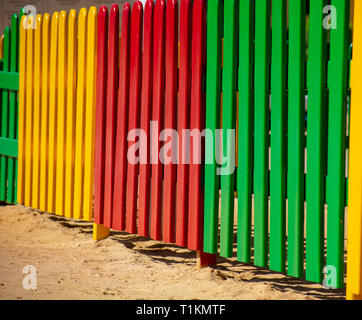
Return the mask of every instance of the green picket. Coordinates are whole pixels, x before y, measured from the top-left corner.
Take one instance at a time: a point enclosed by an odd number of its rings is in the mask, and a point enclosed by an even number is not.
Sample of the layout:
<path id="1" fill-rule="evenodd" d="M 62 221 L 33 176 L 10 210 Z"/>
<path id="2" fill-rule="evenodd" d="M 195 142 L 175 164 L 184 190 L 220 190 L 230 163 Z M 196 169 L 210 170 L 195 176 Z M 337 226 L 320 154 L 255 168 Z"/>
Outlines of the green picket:
<path id="1" fill-rule="evenodd" d="M 8 125 L 9 103 L 9 92 L 5 88 L 2 92 L 2 99 L 1 122 L 1 137 L 8 138 Z M 0 159 L 0 201 L 6 201 L 7 179 L 7 156 L 1 156 Z M 3 54 L 3 71 L 8 72 L 10 71 L 10 40 L 11 32 L 9 27 L 6 27 L 4 31 Z"/>
<path id="2" fill-rule="evenodd" d="M 304 159 L 305 141 L 305 78 L 306 46 L 305 42 L 306 36 L 306 0 L 291 0 L 289 3 L 289 50 L 288 73 L 288 174 L 287 178 L 288 218 L 288 275 L 296 277 L 303 277 L 304 259 L 304 179 L 305 163 Z"/>
<path id="3" fill-rule="evenodd" d="M 328 212 L 327 227 L 327 266 L 335 268 L 336 274 L 336 280 L 335 287 L 339 288 L 343 287 L 344 279 L 344 219 L 345 197 L 345 152 L 346 130 L 346 112 L 348 77 L 348 61 L 349 39 L 349 12 L 350 8 L 349 1 L 341 0 L 333 0 L 332 5 L 336 8 L 338 15 L 337 28 L 330 31 L 330 62 L 328 70 L 329 103 L 328 134 L 328 155 L 327 178 L 327 186 L 328 190 L 327 197 Z"/>
<path id="4" fill-rule="evenodd" d="M 268 0 L 256 0 L 255 7 L 255 109 L 255 120 L 254 147 L 254 265 L 262 267 L 266 267 L 268 263 L 268 180 L 268 174 L 269 124 L 269 113 L 270 55 L 270 12 L 271 2 Z"/>
<path id="5" fill-rule="evenodd" d="M 254 125 L 253 127 L 254 107 L 253 84 L 254 58 L 255 0 L 241 0 L 239 6 L 239 66 L 238 81 L 239 101 L 238 134 L 238 161 L 237 182 L 238 204 L 238 220 L 237 243 L 237 259 L 242 262 L 247 263 L 251 263 L 251 232 L 252 210 L 252 187 L 253 155 L 253 135 Z"/>
<path id="6" fill-rule="evenodd" d="M 307 164 L 306 189 L 306 279 L 315 282 L 321 282 L 324 263 L 324 203 L 325 189 L 326 155 L 326 122 L 327 118 L 326 101 L 326 68 L 327 50 L 326 31 L 323 27 L 323 22 L 324 18 L 323 9 L 329 2 L 326 0 L 314 0 L 310 1 L 309 40 L 309 54 L 307 74 L 308 99 L 307 124 Z"/>
<path id="7" fill-rule="evenodd" d="M 10 72 L 18 72 L 18 28 L 19 24 L 18 15 L 14 14 L 11 21 L 11 47 Z M 10 96 L 9 121 L 9 133 L 8 135 L 9 139 L 16 140 L 16 124 L 17 102 L 17 91 L 11 91 Z M 15 165 L 16 159 L 12 158 L 8 158 L 8 184 L 7 203 L 15 203 L 14 192 L 14 183 L 17 177 L 15 175 Z"/>
<path id="8" fill-rule="evenodd" d="M 287 0 L 274 0 L 272 8 L 272 23 L 271 80 L 271 157 L 270 184 L 270 254 L 270 269 L 275 271 L 284 272 L 285 268 L 286 238 L 285 232 L 286 218 L 286 167 L 287 141 L 286 130 L 287 110 L 286 89 L 287 75 L 286 18 Z"/>
<path id="9" fill-rule="evenodd" d="M 222 40 L 222 1 L 216 0 L 208 1 L 207 13 L 208 17 L 207 30 L 207 40 L 206 93 L 206 128 L 210 129 L 213 134 L 213 142 L 216 138 L 216 130 L 220 129 L 220 113 L 221 91 L 221 80 Z M 219 178 L 217 175 L 217 165 L 214 152 L 215 142 L 214 142 L 211 149 L 209 144 L 206 147 L 206 157 L 213 160 L 205 164 L 205 188 L 204 211 L 204 252 L 216 254 L 218 250 L 219 199 Z"/>

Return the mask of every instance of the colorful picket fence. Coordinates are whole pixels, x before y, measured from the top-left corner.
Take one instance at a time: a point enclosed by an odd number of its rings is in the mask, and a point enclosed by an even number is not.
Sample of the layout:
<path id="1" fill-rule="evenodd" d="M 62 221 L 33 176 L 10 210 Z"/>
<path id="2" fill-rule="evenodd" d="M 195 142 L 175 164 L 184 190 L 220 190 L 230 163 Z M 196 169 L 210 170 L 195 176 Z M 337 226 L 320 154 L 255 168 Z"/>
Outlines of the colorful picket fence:
<path id="1" fill-rule="evenodd" d="M 322 282 L 324 267 L 329 267 L 328 272 L 335 272 L 337 281 L 333 286 L 342 287 L 344 279 L 344 220 L 346 197 L 346 136 L 349 57 L 349 1 L 339 0 L 331 1 L 338 11 L 338 29 L 330 29 L 330 42 L 327 48 L 327 30 L 323 28 L 324 9 L 328 1 L 314 0 L 310 2 L 308 58 L 306 50 L 306 0 L 289 1 L 289 33 L 287 29 L 287 0 L 279 0 L 271 2 L 266 0 L 249 1 L 211 1 L 208 6 L 207 87 L 206 107 L 207 127 L 215 130 L 220 128 L 220 96 L 222 90 L 222 115 L 223 141 L 226 146 L 228 129 L 235 129 L 237 116 L 236 104 L 238 95 L 239 102 L 238 127 L 238 164 L 236 188 L 238 194 L 237 215 L 237 237 L 234 241 L 234 205 L 235 173 L 221 177 L 221 209 L 219 214 L 219 178 L 216 173 L 217 164 L 206 165 L 205 172 L 205 222 L 205 252 L 218 253 L 218 230 L 220 213 L 220 256 L 233 257 L 233 244 L 237 242 L 237 257 L 239 261 L 269 268 L 299 278 L 305 277 L 309 281 Z M 221 68 L 222 35 L 224 35 L 224 62 Z"/>
<path id="2" fill-rule="evenodd" d="M 92 221 L 94 208 L 95 239 L 107 236 L 110 228 L 172 243 L 204 253 L 203 258 L 214 259 L 216 254 L 226 257 L 237 256 L 237 260 L 315 282 L 323 282 L 325 272 L 337 281 L 328 284 L 339 289 L 344 286 L 345 232 L 345 208 L 348 200 L 348 234 L 347 299 L 359 299 L 362 295 L 361 151 L 362 129 L 359 125 L 361 97 L 362 29 L 356 24 L 362 13 L 361 1 L 355 3 L 353 58 L 351 65 L 351 98 L 348 92 L 351 54 L 349 22 L 350 1 L 331 0 L 338 13 L 338 28 L 329 30 L 323 29 L 325 0 L 288 0 L 274 0 L 272 7 L 269 0 L 208 0 L 148 0 L 143 7 L 140 1 L 122 6 L 121 13 L 119 6 L 84 9 L 77 13 L 73 10 L 35 16 L 13 16 L 11 29 L 7 27 L 0 42 L 1 127 L 0 132 L 0 201 L 15 202 L 66 217 Z M 236 171 L 219 177 L 220 166 L 214 153 L 212 163 L 204 163 L 208 152 L 199 133 L 205 128 L 210 129 L 216 139 L 218 129 L 223 129 L 222 146 L 236 146 Z M 182 147 L 186 138 L 182 133 L 183 129 L 190 129 L 190 160 Z M 165 128 L 177 130 L 178 137 L 159 135 Z M 237 129 L 235 141 L 228 131 Z M 310 4 L 310 16 L 306 14 L 306 4 Z M 165 163 L 160 161 L 159 155 L 170 160 Z M 223 156 L 232 152 L 224 147 Z"/>
<path id="3" fill-rule="evenodd" d="M 18 108 L 19 74 L 18 66 L 19 45 L 19 15 L 13 14 L 11 21 L 11 27 L 5 27 L 4 34 L 1 38 L 0 82 L 0 105 L 1 109 L 0 120 L 1 125 L 0 134 L 0 201 L 11 203 L 15 203 L 17 195 L 17 169 L 18 163 L 17 159 L 18 155 L 18 126 L 17 122 Z M 23 16 L 21 11 L 20 16 Z"/>
<path id="4" fill-rule="evenodd" d="M 53 13 L 52 17 L 48 14 L 36 16 L 35 21 L 29 21 L 35 17 L 22 17 L 28 22 L 20 27 L 20 85 L 19 108 L 19 141 L 18 202 L 27 206 L 67 217 L 91 221 L 93 216 L 93 190 L 96 78 L 96 57 L 97 11 L 94 6 L 88 10 L 82 9 L 77 17 L 75 10 L 71 10 L 68 15 L 65 11 Z M 30 27 L 35 23 L 35 28 Z"/>
<path id="5" fill-rule="evenodd" d="M 205 97 L 203 85 L 205 62 L 205 36 L 206 2 L 202 0 L 192 1 L 181 1 L 180 12 L 180 36 L 178 40 L 178 2 L 174 0 L 157 0 L 155 4 L 148 0 L 143 11 L 142 3 L 138 1 L 132 7 L 126 3 L 122 10 L 121 36 L 119 45 L 119 5 L 112 6 L 109 16 L 106 7 L 101 7 L 98 18 L 98 78 L 95 177 L 95 222 L 116 230 L 123 230 L 197 250 L 203 250 L 203 173 L 202 164 L 185 164 L 181 161 L 173 161 L 177 156 L 175 146 L 175 139 L 165 139 L 163 144 L 159 139 L 160 132 L 165 128 L 175 129 L 203 129 L 205 125 L 204 120 Z M 128 151 L 134 148 L 137 134 L 141 144 L 140 154 L 142 158 L 140 164 L 132 164 L 127 157 Z M 168 153 L 173 160 L 167 164 L 162 164 L 158 155 Z M 190 149 L 201 147 L 201 140 L 195 136 L 191 141 Z M 145 135 L 136 132 L 134 137 L 128 136 L 134 128 L 144 130 Z M 178 62 L 178 42 L 180 53 Z M 166 152 L 166 144 L 170 145 Z"/>

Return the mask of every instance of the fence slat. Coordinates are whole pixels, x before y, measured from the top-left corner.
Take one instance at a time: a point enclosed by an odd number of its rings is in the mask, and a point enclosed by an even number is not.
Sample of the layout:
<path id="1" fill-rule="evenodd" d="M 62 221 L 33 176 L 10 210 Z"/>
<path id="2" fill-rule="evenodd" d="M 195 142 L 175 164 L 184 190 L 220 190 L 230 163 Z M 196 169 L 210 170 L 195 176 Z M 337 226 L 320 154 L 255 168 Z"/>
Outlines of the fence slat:
<path id="1" fill-rule="evenodd" d="M 165 39 L 166 47 L 166 62 L 165 71 L 167 76 L 165 83 L 165 128 L 175 130 L 177 129 L 177 87 L 178 65 L 178 10 L 177 1 L 173 0 L 168 0 L 166 7 L 166 35 Z M 164 181 L 163 204 L 163 241 L 170 243 L 175 243 L 175 212 L 176 166 L 175 161 L 177 157 L 178 144 L 177 135 L 173 135 L 174 131 L 170 137 L 167 133 L 165 144 L 163 149 L 164 155 Z M 171 163 L 167 164 L 166 158 L 171 160 Z"/>
<path id="2" fill-rule="evenodd" d="M 191 101 L 190 128 L 192 136 L 192 131 L 197 132 L 201 132 L 205 127 L 205 95 L 203 91 L 203 72 L 205 67 L 206 35 L 206 2 L 203 0 L 196 0 L 193 5 L 193 27 L 192 50 L 193 54 L 192 59 Z M 191 139 L 190 144 L 190 158 L 191 162 L 189 172 L 189 201 L 188 248 L 192 250 L 203 250 L 204 197 L 203 182 L 203 175 L 201 162 L 202 158 L 203 145 L 201 142 L 201 134 L 195 133 Z"/>
<path id="3" fill-rule="evenodd" d="M 126 225 L 126 197 L 127 165 L 127 148 L 128 118 L 129 94 L 129 82 L 130 44 L 131 16 L 131 6 L 127 3 L 123 6 L 122 15 L 121 46 L 120 57 L 118 103 L 117 120 L 116 153 L 114 196 L 113 203 L 114 201 L 112 228 L 119 230 L 124 230 Z"/>
<path id="4" fill-rule="evenodd" d="M 25 196 L 25 148 L 26 144 L 25 137 L 25 127 L 26 105 L 26 64 L 27 42 L 26 35 L 27 37 L 26 29 L 24 28 L 27 18 L 26 16 L 23 16 L 20 21 L 20 30 L 19 53 L 19 106 L 18 129 L 18 156 L 17 189 L 17 202 L 23 205 Z"/>
<path id="5" fill-rule="evenodd" d="M 67 39 L 68 43 L 67 58 L 67 86 L 66 99 L 67 103 L 66 110 L 66 135 L 65 142 L 66 140 L 65 166 L 65 187 L 64 210 L 65 217 L 69 218 L 73 218 L 73 209 L 74 203 L 73 199 L 74 195 L 74 162 L 75 146 L 74 142 L 76 125 L 75 120 L 76 110 L 75 108 L 76 94 L 76 19 L 77 15 L 75 10 L 71 10 L 69 14 L 68 23 L 68 30 Z"/>
<path id="6" fill-rule="evenodd" d="M 160 133 L 163 129 L 164 105 L 164 87 L 165 77 L 164 73 L 165 67 L 164 61 L 165 53 L 165 12 L 166 4 L 164 0 L 157 0 L 155 7 L 154 22 L 154 40 L 153 65 L 154 69 L 153 82 L 153 105 L 152 118 L 153 124 L 157 123 L 157 128 L 151 128 L 151 131 L 155 133 L 151 138 L 151 167 L 152 173 L 151 186 L 152 194 L 154 195 L 151 200 L 151 237 L 155 240 L 161 240 L 162 199 L 162 188 L 163 166 L 159 159 L 161 144 L 158 140 Z M 157 160 L 153 155 L 157 156 Z"/>
<path id="7" fill-rule="evenodd" d="M 65 157 L 66 117 L 66 92 L 67 88 L 66 79 L 66 67 L 67 39 L 66 34 L 67 24 L 67 13 L 61 10 L 59 18 L 59 26 L 58 33 L 59 37 L 58 52 L 58 78 L 57 109 L 56 119 L 57 123 L 57 129 L 56 137 L 57 141 L 56 160 L 56 185 L 55 208 L 55 213 L 58 215 L 64 215 L 64 205 L 65 187 L 64 183 L 65 179 L 65 163 L 66 155 Z"/>
<path id="8" fill-rule="evenodd" d="M 153 20 L 154 4 L 152 0 L 148 0 L 145 5 L 144 12 L 144 29 L 143 54 L 142 77 L 141 117 L 140 122 L 140 128 L 146 133 L 148 142 L 150 137 L 149 133 L 150 125 L 150 119 L 152 104 L 152 82 L 153 78 L 152 67 L 152 56 L 153 34 Z M 142 236 L 149 236 L 149 221 L 150 199 L 150 168 L 149 159 L 150 145 L 147 141 L 147 164 L 140 163 L 139 168 L 139 198 L 138 221 L 138 234 Z"/>
<path id="9" fill-rule="evenodd" d="M 13 14 L 11 21 L 11 41 L 10 64 L 10 72 L 18 72 L 18 63 L 19 59 L 18 54 L 19 28 L 19 19 L 17 14 Z M 16 177 L 15 173 L 17 160 L 9 158 L 8 161 L 8 170 L 7 174 L 8 178 L 7 199 L 7 203 L 14 203 L 16 200 L 15 196 L 16 190 Z M 10 91 L 9 117 L 9 130 L 8 135 L 9 139 L 15 140 L 17 128 L 16 124 L 17 110 L 17 91 Z"/>
<path id="10" fill-rule="evenodd" d="M 5 89 L 1 93 L 2 104 L 1 107 L 1 137 L 8 138 L 9 104 L 9 91 Z M 7 192 L 7 172 L 8 160 L 6 156 L 0 156 L 0 201 L 5 201 Z M 10 71 L 10 59 L 11 29 L 7 26 L 4 31 L 3 50 L 3 71 L 8 72 Z"/>
<path id="11" fill-rule="evenodd" d="M 189 128 L 190 114 L 191 71 L 191 56 L 192 34 L 192 5 L 190 0 L 182 0 L 180 6 L 180 30 L 179 81 L 178 125 L 179 135 L 182 130 Z M 186 151 L 182 147 L 184 143 L 184 138 L 181 134 L 180 140 L 179 157 L 180 164 L 177 166 L 176 215 L 176 244 L 185 247 L 187 246 L 188 214 L 188 199 L 189 177 L 189 165 L 185 163 L 186 155 Z"/>
<path id="12" fill-rule="evenodd" d="M 49 116 L 48 129 L 49 127 L 48 140 L 49 159 L 48 166 L 48 186 L 47 193 L 48 197 L 47 202 L 47 212 L 54 213 L 55 209 L 55 185 L 56 153 L 56 133 L 57 123 L 56 119 L 57 101 L 57 91 L 58 59 L 58 40 L 59 18 L 59 12 L 54 12 L 52 16 L 51 27 L 50 61 L 50 67 L 49 102 Z M 27 149 L 26 156 L 30 156 L 30 153 Z M 28 49 L 30 46 L 28 43 Z M 29 118 L 27 114 L 27 119 Z"/>
<path id="13" fill-rule="evenodd" d="M 315 0 L 310 2 L 309 53 L 309 57 L 307 75 L 308 97 L 307 146 L 307 165 L 306 190 L 306 280 L 317 282 L 322 282 L 322 270 L 324 266 L 324 213 L 325 177 L 325 155 L 326 119 L 327 117 L 326 110 L 326 31 L 323 27 L 323 8 L 328 2 L 324 0 Z"/>
<path id="14" fill-rule="evenodd" d="M 142 41 L 143 19 L 143 7 L 141 2 L 137 1 L 132 8 L 131 25 L 131 36 L 130 59 L 130 83 L 129 106 L 129 135 L 132 130 L 138 130 L 140 122 L 141 83 L 142 77 L 141 63 L 142 55 Z M 135 146 L 135 137 L 129 138 L 128 147 L 128 155 L 127 184 L 126 224 L 126 231 L 130 233 L 137 233 L 137 206 L 138 184 L 138 172 L 139 168 L 138 163 L 136 164 L 132 163 L 132 156 L 128 156 L 131 154 L 131 148 Z M 141 148 L 145 145 L 141 135 L 139 138 Z M 139 150 L 140 156 L 142 153 L 142 149 Z"/>
<path id="15" fill-rule="evenodd" d="M 73 217 L 76 219 L 81 219 L 82 215 L 83 191 L 84 163 L 84 155 L 83 151 L 84 135 L 85 91 L 86 83 L 86 53 L 87 25 L 87 15 L 88 13 L 86 9 L 81 9 L 78 18 L 78 65 L 77 88 L 76 113 L 76 121 L 75 154 L 75 167 L 74 190 L 74 208 Z"/>
<path id="16" fill-rule="evenodd" d="M 109 20 L 108 59 L 107 69 L 108 69 L 107 81 L 106 120 L 106 146 L 105 150 L 106 154 L 105 163 L 105 177 L 104 206 L 105 226 L 112 227 L 113 188 L 114 186 L 114 180 L 115 150 L 117 110 L 116 108 L 117 98 L 117 86 L 118 64 L 119 34 L 119 8 L 116 4 L 111 7 Z"/>
<path id="17" fill-rule="evenodd" d="M 105 177 L 105 153 L 106 147 L 105 143 L 106 131 L 107 99 L 107 74 L 108 66 L 107 62 L 108 52 L 108 10 L 106 6 L 101 6 L 98 15 L 98 31 L 97 54 L 97 99 L 96 122 L 95 149 L 95 170 L 94 177 L 95 181 L 94 196 L 94 222 L 97 224 L 104 224 L 104 211 L 105 183 L 104 185 Z"/>
<path id="18" fill-rule="evenodd" d="M 51 41 L 50 36 L 50 15 L 46 13 L 43 17 L 42 26 L 42 89 L 41 112 L 41 124 L 40 169 L 39 203 L 39 209 L 43 211 L 47 211 L 47 197 L 48 175 L 48 127 L 49 105 L 49 64 L 50 56 L 49 58 L 50 49 L 49 45 Z M 21 127 L 20 124 L 19 131 Z M 19 141 L 20 144 L 20 138 Z"/>
<path id="19" fill-rule="evenodd" d="M 207 55 L 206 68 L 207 72 L 206 85 L 206 128 L 212 131 L 213 137 L 213 142 L 212 146 L 206 145 L 205 156 L 206 159 L 212 159 L 212 163 L 205 163 L 205 195 L 204 236 L 204 252 L 216 254 L 218 250 L 219 205 L 219 177 L 217 174 L 217 164 L 215 156 L 216 154 L 215 145 L 217 130 L 220 129 L 220 112 L 221 90 L 221 79 L 222 35 L 223 31 L 222 26 L 223 17 L 222 16 L 222 1 L 217 0 L 209 3 L 207 9 L 208 22 L 207 25 Z"/>
<path id="20" fill-rule="evenodd" d="M 345 155 L 346 149 L 346 113 L 348 78 L 348 66 L 349 36 L 349 15 L 350 9 L 348 1 L 339 0 L 335 0 L 331 2 L 335 7 L 338 13 L 338 27 L 335 29 L 331 29 L 330 38 L 330 63 L 328 73 L 329 103 L 328 136 L 328 143 L 327 192 L 328 217 L 327 224 L 327 261 L 326 265 L 335 267 L 336 275 L 337 279 L 335 285 L 331 284 L 333 287 L 342 288 L 344 281 L 344 219 L 345 197 L 345 173 L 346 159 Z"/>
<path id="21" fill-rule="evenodd" d="M 237 256 L 238 260 L 249 264 L 251 260 L 251 235 L 252 205 L 253 155 L 254 143 L 253 139 L 254 117 L 253 78 L 254 66 L 254 45 L 255 23 L 255 0 L 249 1 L 241 1 L 239 11 L 239 69 L 238 88 L 239 92 L 238 141 L 238 167 L 237 180 L 238 202 L 238 223 L 237 246 Z"/>
<path id="22" fill-rule="evenodd" d="M 33 208 L 39 208 L 39 185 L 40 143 L 40 125 L 41 127 L 40 118 L 41 89 L 41 46 L 42 24 L 42 16 L 37 14 L 36 19 L 36 28 L 34 34 L 34 86 L 33 123 L 33 145 L 32 156 L 33 160 L 32 167 L 32 182 L 31 186 L 32 190 L 32 200 L 31 204 Z"/>
<path id="23" fill-rule="evenodd" d="M 85 139 L 84 146 L 85 150 L 84 181 L 83 221 L 91 221 L 93 217 L 93 199 L 94 177 L 94 151 L 95 129 L 96 92 L 96 74 L 97 68 L 96 64 L 97 24 L 97 10 L 94 6 L 89 9 L 88 21 L 87 40 L 87 65 L 86 94 L 86 103 L 85 108 L 86 112 L 85 117 Z"/>
<path id="24" fill-rule="evenodd" d="M 287 1 L 283 0 L 278 0 L 273 2 L 272 11 L 272 37 L 271 60 L 271 154 L 270 185 L 270 254 L 269 259 L 270 269 L 276 271 L 281 272 L 285 272 L 286 238 L 286 234 L 285 230 L 286 224 L 286 171 L 287 141 L 286 133 L 287 125 L 287 104 L 286 87 L 287 81 L 286 20 L 286 15 Z"/>
<path id="25" fill-rule="evenodd" d="M 298 277 L 303 277 L 304 259 L 304 200 L 305 142 L 305 75 L 306 47 L 305 43 L 306 1 L 294 0 L 289 2 L 289 50 L 288 73 L 288 180 L 288 188 L 287 192 L 288 198 L 288 275 Z"/>
<path id="26" fill-rule="evenodd" d="M 267 0 L 256 0 L 255 9 L 256 14 L 255 17 L 255 113 L 254 156 L 254 265 L 262 267 L 267 267 L 268 245 L 268 166 L 269 108 L 270 46 L 270 9 L 271 3 Z"/>
<path id="27" fill-rule="evenodd" d="M 224 3 L 224 62 L 222 79 L 223 95 L 222 122 L 223 135 L 222 152 L 222 158 L 226 157 L 226 165 L 222 165 L 222 170 L 227 171 L 227 167 L 235 158 L 235 143 L 236 113 L 236 99 L 237 77 L 237 62 L 238 50 L 237 41 L 238 19 L 238 2 L 230 0 Z M 234 211 L 235 172 L 233 167 L 231 173 L 225 173 L 221 175 L 221 210 L 220 233 L 220 255 L 224 257 L 232 257 L 233 251 Z M 229 137 L 229 131 L 231 131 L 231 135 Z"/>

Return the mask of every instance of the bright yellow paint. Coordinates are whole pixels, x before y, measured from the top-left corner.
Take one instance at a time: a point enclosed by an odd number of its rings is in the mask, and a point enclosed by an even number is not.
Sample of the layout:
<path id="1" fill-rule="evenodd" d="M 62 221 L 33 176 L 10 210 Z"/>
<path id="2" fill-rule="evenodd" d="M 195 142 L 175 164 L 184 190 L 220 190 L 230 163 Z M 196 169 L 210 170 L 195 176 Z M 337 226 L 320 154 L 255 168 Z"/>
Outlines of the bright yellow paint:
<path id="1" fill-rule="evenodd" d="M 58 36 L 59 14 L 58 12 L 54 12 L 52 16 L 51 29 L 50 59 L 50 75 L 49 98 L 49 119 L 48 126 L 49 124 L 48 149 L 49 153 L 48 174 L 48 187 L 47 191 L 48 201 L 47 205 L 48 209 L 47 211 L 51 213 L 55 213 L 55 205 L 54 201 L 55 193 L 55 172 L 56 150 L 56 123 L 57 125 L 56 117 L 57 99 L 56 101 L 57 87 L 57 76 L 58 46 Z"/>
<path id="2" fill-rule="evenodd" d="M 108 237 L 110 233 L 110 229 L 105 227 L 102 225 L 94 223 L 93 226 L 93 240 L 98 241 L 104 239 Z"/>
<path id="3" fill-rule="evenodd" d="M 32 155 L 33 145 L 32 141 L 33 129 L 33 108 L 34 70 L 33 60 L 34 56 L 33 45 L 34 47 L 34 29 L 30 27 L 26 31 L 27 35 L 26 58 L 27 59 L 26 66 L 26 96 L 25 117 L 25 121 L 26 125 L 25 130 L 25 186 L 24 184 L 25 197 L 24 202 L 25 206 L 31 207 L 32 203 L 31 191 L 32 187 Z M 28 25 L 33 23 L 31 20 L 35 18 L 31 16 L 28 16 Z"/>
<path id="4" fill-rule="evenodd" d="M 25 100 L 26 94 L 25 90 L 26 72 L 26 58 L 27 54 L 26 39 L 26 31 L 24 27 L 25 21 L 28 18 L 24 15 L 21 20 L 20 27 L 20 37 L 19 44 L 20 42 L 19 55 L 19 103 L 18 126 L 19 126 L 18 133 L 18 169 L 17 192 L 17 202 L 24 205 L 24 181 L 25 167 L 24 169 L 25 161 L 24 157 L 25 137 Z"/>
<path id="5" fill-rule="evenodd" d="M 64 209 L 65 217 L 69 218 L 73 217 L 73 208 L 74 186 L 74 161 L 75 145 L 74 141 L 75 137 L 75 102 L 76 94 L 75 96 L 76 82 L 76 43 L 77 39 L 76 34 L 76 10 L 71 10 L 69 14 L 68 29 L 68 59 L 67 92 L 67 101 L 66 122 L 67 126 L 66 135 L 66 160 L 65 183 L 65 207 Z"/>
<path id="6" fill-rule="evenodd" d="M 97 39 L 97 10 L 94 6 L 89 9 L 88 22 L 87 57 L 87 73 L 86 96 L 86 113 L 85 136 L 85 155 L 84 178 L 84 200 L 83 219 L 87 221 L 91 221 L 93 216 L 93 196 L 94 174 L 94 160 L 95 138 L 95 122 L 96 100 L 96 77 L 97 69 L 96 65 Z"/>
<path id="7" fill-rule="evenodd" d="M 56 194 L 55 213 L 58 215 L 64 215 L 64 198 L 65 194 L 64 190 L 65 158 L 65 140 L 66 124 L 65 120 L 66 102 L 66 67 L 67 63 L 66 59 L 67 45 L 66 36 L 67 18 L 67 14 L 65 11 L 61 11 L 59 19 L 58 60 L 58 102 L 56 118 L 57 126 L 57 146 L 56 159 L 57 157 L 56 166 Z"/>
<path id="8" fill-rule="evenodd" d="M 46 13 L 43 17 L 42 30 L 42 92 L 41 115 L 41 130 L 40 153 L 40 172 L 39 195 L 39 209 L 43 211 L 47 211 L 47 184 L 48 156 L 48 122 L 49 82 L 49 54 L 50 32 L 50 15 Z"/>
<path id="9" fill-rule="evenodd" d="M 83 8 L 79 13 L 78 24 L 78 70 L 77 89 L 76 112 L 76 120 L 75 163 L 74 199 L 74 210 L 73 217 L 76 219 L 82 219 L 83 192 L 84 162 L 84 140 L 85 98 L 86 90 L 85 92 L 86 80 L 86 47 L 87 27 L 86 29 L 87 21 L 87 10 Z"/>
<path id="10" fill-rule="evenodd" d="M 40 113 L 41 91 L 41 49 L 42 27 L 42 16 L 37 14 L 36 21 L 35 37 L 34 48 L 34 87 L 33 124 L 33 163 L 32 190 L 31 189 L 32 196 L 32 208 L 39 208 L 39 182 L 40 150 Z"/>
<path id="11" fill-rule="evenodd" d="M 0 38 L 0 59 L 3 59 L 3 42 L 4 36 L 3 34 Z"/>
<path id="12" fill-rule="evenodd" d="M 351 63 L 351 109 L 350 132 L 349 178 L 348 221 L 347 260 L 347 299 L 358 299 L 362 300 L 362 127 L 360 124 L 362 117 L 362 81 L 361 77 L 362 69 L 362 25 L 359 23 L 362 18 L 362 1 L 355 1 L 353 37 L 353 59 Z"/>

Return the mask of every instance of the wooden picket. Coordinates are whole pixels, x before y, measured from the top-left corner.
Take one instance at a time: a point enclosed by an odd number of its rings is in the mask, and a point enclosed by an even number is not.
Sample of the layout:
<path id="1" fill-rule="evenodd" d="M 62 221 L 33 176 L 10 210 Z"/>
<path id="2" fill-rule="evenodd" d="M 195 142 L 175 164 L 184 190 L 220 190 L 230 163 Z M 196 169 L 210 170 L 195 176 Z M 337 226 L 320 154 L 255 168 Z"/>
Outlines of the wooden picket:
<path id="1" fill-rule="evenodd" d="M 93 217 L 93 194 L 95 115 L 96 59 L 97 10 L 93 6 L 88 13 L 85 8 L 80 11 L 77 31 L 76 27 L 76 12 L 72 9 L 68 15 L 65 11 L 53 13 L 52 18 L 47 14 L 37 16 L 34 22 L 36 27 L 25 29 L 25 23 L 20 25 L 20 47 L 19 140 L 18 203 L 59 215 L 91 221 Z M 29 25 L 33 16 L 22 18 Z"/>

